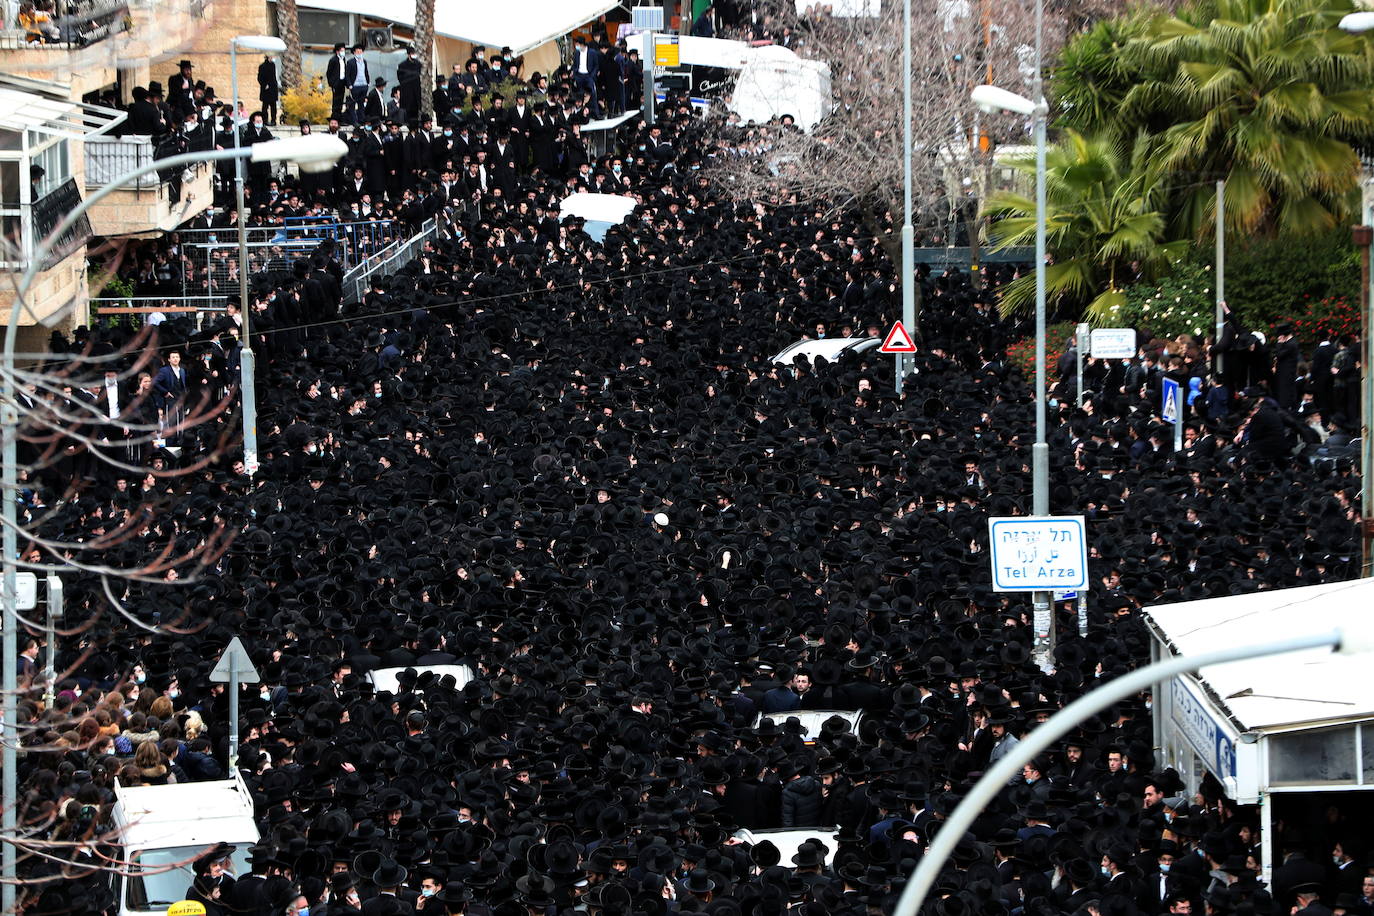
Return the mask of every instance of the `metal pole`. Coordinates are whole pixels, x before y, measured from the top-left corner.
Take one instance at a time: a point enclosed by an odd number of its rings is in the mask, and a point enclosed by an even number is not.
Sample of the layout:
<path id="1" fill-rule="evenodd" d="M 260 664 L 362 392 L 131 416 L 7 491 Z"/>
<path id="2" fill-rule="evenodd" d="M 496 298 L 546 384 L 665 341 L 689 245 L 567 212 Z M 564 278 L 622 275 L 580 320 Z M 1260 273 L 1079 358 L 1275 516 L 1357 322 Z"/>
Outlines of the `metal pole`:
<path id="1" fill-rule="evenodd" d="M 1034 130 L 1036 150 L 1036 235 L 1035 240 L 1036 350 L 1035 400 L 1036 420 L 1036 438 L 1032 453 L 1033 485 L 1033 510 L 1035 517 L 1049 516 L 1048 446 L 1046 439 L 1046 299 L 1045 276 L 1046 240 L 1046 127 L 1048 108 L 1043 92 L 1042 68 L 1043 0 L 1037 0 L 1035 16 L 1036 23 L 1034 92 L 1036 107 L 1034 114 Z M 1045 671 L 1052 669 L 1055 640 L 1055 623 L 1050 591 L 1036 591 L 1033 595 L 1035 657 L 1038 665 Z"/>
<path id="2" fill-rule="evenodd" d="M 230 778 L 237 764 L 239 741 L 239 684 L 236 652 L 230 651 L 229 656 L 229 692 L 230 742 L 227 755 Z"/>
<path id="3" fill-rule="evenodd" d="M 17 396 L 11 381 L 7 381 L 4 402 L 0 406 L 0 419 L 3 423 L 3 517 L 3 583 L 0 588 L 3 593 L 3 636 L 0 649 L 3 653 L 3 682 L 0 687 L 3 692 L 3 750 L 0 754 L 0 828 L 6 838 L 14 836 L 17 828 L 17 697 L 18 689 L 17 666 L 17 507 Z M 0 913 L 15 913 L 17 870 L 16 846 L 10 842 L 2 842 L 1 864 L 3 883 L 0 887 Z M 4 348 L 6 379 L 13 380 L 15 338 L 21 304 L 17 295 L 11 307 L 11 318 Z"/>
<path id="4" fill-rule="evenodd" d="M 1225 181 L 1220 179 L 1216 182 L 1215 229 L 1215 282 L 1216 294 L 1214 343 L 1221 341 L 1225 320 L 1223 306 L 1225 299 L 1225 212 L 1224 197 Z M 1223 369 L 1224 355 L 1217 351 L 1214 361 L 1213 370 L 1219 376 Z"/>
<path id="5" fill-rule="evenodd" d="M 46 708 L 51 708 L 55 695 L 55 684 L 56 670 L 55 661 L 57 648 L 56 631 L 56 621 L 63 617 L 64 592 L 61 578 L 56 573 L 50 572 L 47 577 L 47 603 L 46 626 L 47 653 L 45 668 L 45 687 L 44 700 Z"/>
<path id="6" fill-rule="evenodd" d="M 1084 401 L 1083 385 L 1084 361 L 1085 351 L 1090 344 L 1090 329 L 1088 323 L 1079 323 L 1077 328 L 1076 343 L 1077 362 L 1076 373 L 1076 406 L 1081 409 Z"/>
<path id="7" fill-rule="evenodd" d="M 968 829 L 1027 762 L 1046 750 L 1090 716 L 1115 703 L 1151 686 L 1154 682 L 1212 665 L 1320 647 L 1339 647 L 1343 641 L 1340 630 L 1284 640 L 1218 650 L 1191 656 L 1177 656 L 1152 664 L 1111 681 L 1081 697 L 1032 730 L 1009 753 L 990 768 L 942 825 L 908 882 L 893 912 L 893 916 L 916 916 L 950 855 Z"/>
<path id="8" fill-rule="evenodd" d="M 903 324 L 909 334 L 914 334 L 915 320 L 914 235 L 912 225 L 912 140 L 911 136 L 912 102 L 911 0 L 903 0 L 903 174 L 904 216 L 901 232 L 902 308 Z M 906 355 L 894 354 L 896 375 L 895 390 L 900 395 L 903 391 L 903 381 L 907 366 Z"/>
<path id="9" fill-rule="evenodd" d="M 653 126 L 655 122 L 654 70 L 655 65 L 653 31 L 645 31 L 645 36 L 642 63 L 643 70 L 642 109 L 646 125 Z"/>
<path id="10" fill-rule="evenodd" d="M 1374 430 L 1374 340 L 1371 335 L 1374 325 L 1371 315 L 1374 309 L 1374 271 L 1366 270 L 1362 291 L 1361 328 L 1362 351 L 1361 446 L 1360 458 L 1361 488 L 1361 517 L 1362 577 L 1374 576 L 1374 499 L 1371 499 L 1371 487 L 1374 483 L 1374 453 L 1371 449 L 1371 434 Z M 1364 198 L 1366 203 L 1365 226 L 1374 225 L 1374 198 L 1370 194 L 1370 183 L 1366 182 Z M 1364 248 L 1364 265 L 1369 265 L 1369 247 Z"/>
<path id="11" fill-rule="evenodd" d="M 235 177 L 239 258 L 239 285 L 242 347 L 240 357 L 240 386 L 242 405 L 244 460 L 245 471 L 251 478 L 258 469 L 256 418 L 255 365 L 251 334 L 248 278 L 249 274 L 243 158 L 235 158 Z M 236 53 L 237 41 L 231 38 L 231 87 L 236 111 L 238 95 Z M 239 151 L 241 144 L 241 128 L 234 124 L 234 150 Z"/>
<path id="12" fill-rule="evenodd" d="M 1086 587 L 1079 591 L 1077 599 L 1077 624 L 1080 637 L 1086 638 L 1088 634 L 1088 595 Z"/>

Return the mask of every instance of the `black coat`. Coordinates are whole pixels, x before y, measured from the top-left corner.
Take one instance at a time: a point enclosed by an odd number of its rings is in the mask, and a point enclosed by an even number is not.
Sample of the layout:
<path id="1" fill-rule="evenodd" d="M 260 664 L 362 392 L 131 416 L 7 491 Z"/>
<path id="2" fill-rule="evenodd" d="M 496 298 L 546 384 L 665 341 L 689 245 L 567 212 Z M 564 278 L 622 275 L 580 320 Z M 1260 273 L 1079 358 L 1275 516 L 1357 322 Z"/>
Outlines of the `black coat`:
<path id="1" fill-rule="evenodd" d="M 786 783 L 782 790 L 782 827 L 804 827 L 821 826 L 822 797 L 820 783 L 815 777 L 802 776 Z"/>
<path id="2" fill-rule="evenodd" d="M 280 92 L 276 66 L 272 60 L 266 59 L 259 66 L 257 73 L 260 101 L 265 105 L 274 104 L 278 101 Z"/>

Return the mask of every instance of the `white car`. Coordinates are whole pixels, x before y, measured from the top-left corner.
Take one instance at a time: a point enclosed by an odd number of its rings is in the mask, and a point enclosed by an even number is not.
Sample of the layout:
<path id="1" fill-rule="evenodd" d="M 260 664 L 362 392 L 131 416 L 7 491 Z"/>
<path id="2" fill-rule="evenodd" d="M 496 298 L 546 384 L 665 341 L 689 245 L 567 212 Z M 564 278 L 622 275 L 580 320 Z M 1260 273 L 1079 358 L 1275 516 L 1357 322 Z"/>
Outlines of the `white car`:
<path id="1" fill-rule="evenodd" d="M 881 343 L 881 339 L 876 337 L 853 337 L 849 338 L 835 337 L 837 338 L 804 339 L 789 345 L 774 356 L 771 361 L 776 364 L 790 367 L 797 356 L 806 356 L 811 363 L 819 356 L 833 362 L 846 352 L 862 353 L 878 347 Z"/>
<path id="2" fill-rule="evenodd" d="M 407 670 L 414 670 L 417 675 L 432 671 L 438 679 L 449 674 L 453 675 L 456 681 L 455 690 L 461 690 L 474 676 L 471 668 L 465 665 L 446 665 L 412 666 L 375 669 L 366 675 L 376 691 L 386 691 L 394 694 L 399 692 L 399 676 Z"/>
<path id="3" fill-rule="evenodd" d="M 788 712 L 760 714 L 755 724 L 756 728 L 765 719 L 771 719 L 781 727 L 789 718 L 797 718 L 803 729 L 803 740 L 808 744 L 814 744 L 821 731 L 823 723 L 833 716 L 839 716 L 849 723 L 850 731 L 856 733 L 863 715 L 861 710 L 797 710 Z"/>

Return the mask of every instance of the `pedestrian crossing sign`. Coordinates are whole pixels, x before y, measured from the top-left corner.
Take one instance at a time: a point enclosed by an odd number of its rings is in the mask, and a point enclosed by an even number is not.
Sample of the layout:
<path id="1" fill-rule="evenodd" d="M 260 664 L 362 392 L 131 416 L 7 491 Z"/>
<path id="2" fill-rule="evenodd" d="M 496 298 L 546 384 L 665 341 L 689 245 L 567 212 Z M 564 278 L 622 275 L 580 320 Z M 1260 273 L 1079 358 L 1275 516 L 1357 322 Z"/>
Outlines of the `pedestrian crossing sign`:
<path id="1" fill-rule="evenodd" d="M 1162 382 L 1162 401 L 1161 416 L 1165 423 L 1176 424 L 1180 421 L 1180 408 L 1181 390 L 1178 381 L 1166 378 Z"/>

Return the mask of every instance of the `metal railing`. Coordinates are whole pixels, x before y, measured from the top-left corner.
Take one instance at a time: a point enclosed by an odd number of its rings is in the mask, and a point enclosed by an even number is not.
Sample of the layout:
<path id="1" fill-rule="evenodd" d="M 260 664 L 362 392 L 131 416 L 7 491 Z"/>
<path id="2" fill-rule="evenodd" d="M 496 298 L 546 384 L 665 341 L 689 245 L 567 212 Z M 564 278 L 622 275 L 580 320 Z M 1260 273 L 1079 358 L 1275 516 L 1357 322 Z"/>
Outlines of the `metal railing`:
<path id="1" fill-rule="evenodd" d="M 382 252 L 408 232 L 405 223 L 389 219 L 357 222 L 321 221 L 316 218 L 286 218 L 280 224 L 248 227 L 249 249 L 280 248 L 281 252 L 268 255 L 272 262 L 286 259 L 285 269 L 290 270 L 290 260 L 308 255 L 324 241 L 334 241 L 334 255 L 346 272 Z M 213 276 L 222 280 L 223 267 L 229 259 L 237 259 L 237 229 L 231 226 L 222 228 L 178 230 L 179 242 L 196 265 L 208 268 Z M 276 269 L 269 264 L 263 269 Z"/>
<path id="2" fill-rule="evenodd" d="M 88 138 L 84 141 L 85 177 L 87 187 L 105 186 L 121 176 L 151 163 L 155 158 L 155 146 L 150 136 L 132 136 L 120 137 L 98 136 Z M 147 173 L 122 186 L 131 189 L 149 189 L 158 187 L 162 182 L 157 173 Z"/>
<path id="3" fill-rule="evenodd" d="M 399 241 L 346 273 L 343 279 L 343 301 L 351 303 L 360 301 L 372 278 L 377 275 L 390 276 L 411 260 L 426 242 L 435 238 L 438 232 L 438 218 L 431 218 L 421 225 L 416 233 L 403 241 Z"/>
<path id="4" fill-rule="evenodd" d="M 183 317 L 192 317 L 197 330 L 225 315 L 227 297 L 223 295 L 206 296 L 158 296 L 98 297 L 89 299 L 87 326 L 122 327 L 140 328 L 154 315 L 160 315 L 167 320 Z"/>

